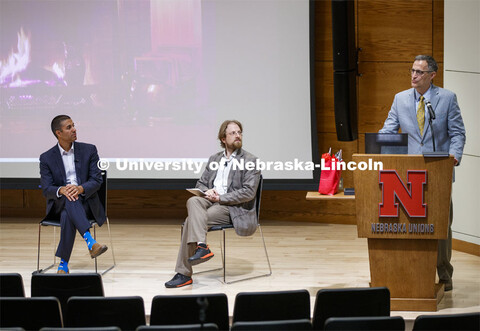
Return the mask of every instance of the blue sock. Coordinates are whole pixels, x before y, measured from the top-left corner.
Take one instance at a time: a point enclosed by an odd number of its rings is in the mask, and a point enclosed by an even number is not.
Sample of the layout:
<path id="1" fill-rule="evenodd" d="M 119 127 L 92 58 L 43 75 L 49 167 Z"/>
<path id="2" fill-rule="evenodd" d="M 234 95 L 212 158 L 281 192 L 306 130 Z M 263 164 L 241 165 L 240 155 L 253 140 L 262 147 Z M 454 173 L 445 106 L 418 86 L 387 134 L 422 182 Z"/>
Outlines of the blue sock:
<path id="1" fill-rule="evenodd" d="M 91 250 L 93 245 L 96 243 L 96 242 L 91 235 L 89 231 L 86 231 L 83 237 L 87 244 L 89 250 Z"/>
<path id="2" fill-rule="evenodd" d="M 68 266 L 68 262 L 63 259 L 61 259 L 58 269 L 58 270 L 62 270 L 66 272 L 67 274 L 69 271 Z"/>

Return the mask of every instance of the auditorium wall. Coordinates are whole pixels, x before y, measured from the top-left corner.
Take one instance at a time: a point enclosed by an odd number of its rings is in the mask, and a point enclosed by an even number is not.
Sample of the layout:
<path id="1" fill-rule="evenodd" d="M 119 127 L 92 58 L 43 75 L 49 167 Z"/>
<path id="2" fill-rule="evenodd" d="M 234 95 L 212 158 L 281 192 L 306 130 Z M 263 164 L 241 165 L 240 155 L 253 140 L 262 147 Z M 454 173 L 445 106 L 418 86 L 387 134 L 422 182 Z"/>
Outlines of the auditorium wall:
<path id="1" fill-rule="evenodd" d="M 314 72 L 318 144 L 320 153 L 327 152 L 330 146 L 334 150 L 343 149 L 345 161 L 350 161 L 353 153 L 364 152 L 364 133 L 378 131 L 387 115 L 395 93 L 410 87 L 408 70 L 416 54 L 433 54 L 440 66 L 439 73 L 435 79 L 435 84 L 443 87 L 443 30 L 444 2 L 437 0 L 355 0 L 356 36 L 359 53 L 359 75 L 357 80 L 359 140 L 350 142 L 337 142 L 335 130 L 333 96 L 333 77 L 331 23 L 331 2 L 324 0 L 314 2 L 315 29 L 314 50 Z M 261 218 L 290 221 L 311 221 L 329 223 L 355 224 L 355 201 L 305 201 L 306 191 L 273 191 L 267 190 L 263 192 Z M 160 219 L 182 218 L 186 217 L 185 202 L 190 194 L 182 190 L 110 190 L 108 197 L 110 218 L 149 218 Z M 5 190 L 1 189 L 1 217 L 42 217 L 45 209 L 45 201 L 39 190 Z M 344 187 L 353 187 L 353 177 L 351 172 L 344 172 Z"/>
<path id="2" fill-rule="evenodd" d="M 461 108 L 467 134 L 467 138 L 461 166 L 456 169 L 453 189 L 454 221 L 452 227 L 454 243 L 459 244 L 472 243 L 477 245 L 477 255 L 480 250 L 480 225 L 478 221 L 476 207 L 479 203 L 477 189 L 480 185 L 480 177 L 477 172 L 480 167 L 480 133 L 478 129 L 480 122 L 479 110 L 480 102 L 479 90 L 480 84 L 480 2 L 473 0 L 445 0 L 445 87 L 453 91 L 457 94 L 459 104 Z"/>

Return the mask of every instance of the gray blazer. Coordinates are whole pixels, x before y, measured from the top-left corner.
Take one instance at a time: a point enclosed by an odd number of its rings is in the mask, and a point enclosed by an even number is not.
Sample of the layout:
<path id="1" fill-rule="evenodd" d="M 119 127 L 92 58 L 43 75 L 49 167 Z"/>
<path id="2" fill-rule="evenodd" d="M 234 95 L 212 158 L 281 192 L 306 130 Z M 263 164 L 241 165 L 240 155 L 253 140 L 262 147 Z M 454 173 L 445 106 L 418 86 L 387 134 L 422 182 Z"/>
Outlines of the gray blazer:
<path id="1" fill-rule="evenodd" d="M 256 169 L 251 170 L 241 169 L 238 166 L 236 170 L 233 163 L 229 173 L 227 193 L 220 196 L 220 204 L 228 206 L 230 217 L 234 226 L 236 233 L 241 236 L 248 236 L 253 234 L 256 230 L 258 221 L 255 210 L 255 197 L 260 178 L 260 171 Z M 217 171 L 210 168 L 210 164 L 213 162 L 219 163 L 223 155 L 223 151 L 210 156 L 206 168 L 201 177 L 197 182 L 196 187 L 203 190 L 207 190 L 213 188 Z M 243 159 L 245 163 L 250 162 L 255 162 L 257 157 L 243 149 L 239 149 L 235 158 L 239 161 Z"/>
<path id="2" fill-rule="evenodd" d="M 463 152 L 466 136 L 465 128 L 456 96 L 453 92 L 433 85 L 431 85 L 431 103 L 436 117 L 433 123 L 435 138 L 436 150 L 448 152 L 456 158 L 460 164 Z M 415 97 L 414 88 L 396 94 L 391 109 L 380 133 L 397 133 L 400 128 L 403 133 L 408 133 L 408 154 L 421 154 L 425 152 L 433 151 L 432 134 L 432 130 L 429 124 L 429 114 L 427 109 L 425 112 L 425 125 L 423 137 L 420 133 L 416 117 Z"/>

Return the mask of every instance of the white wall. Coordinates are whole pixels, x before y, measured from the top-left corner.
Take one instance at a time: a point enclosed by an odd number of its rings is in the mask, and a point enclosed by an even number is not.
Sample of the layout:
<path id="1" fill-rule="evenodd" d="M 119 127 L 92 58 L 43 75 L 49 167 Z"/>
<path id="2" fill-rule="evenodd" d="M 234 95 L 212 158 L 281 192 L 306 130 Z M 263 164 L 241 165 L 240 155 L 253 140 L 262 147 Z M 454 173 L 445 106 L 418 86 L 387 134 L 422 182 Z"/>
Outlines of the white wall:
<path id="1" fill-rule="evenodd" d="M 453 187 L 454 220 L 452 228 L 454 238 L 480 245 L 480 219 L 478 209 L 480 205 L 480 197 L 479 193 L 480 183 L 480 54 L 480 0 L 445 0 L 444 70 L 444 88 L 454 91 L 457 95 L 466 129 L 467 137 L 463 158 L 460 166 L 456 168 L 456 180 Z"/>

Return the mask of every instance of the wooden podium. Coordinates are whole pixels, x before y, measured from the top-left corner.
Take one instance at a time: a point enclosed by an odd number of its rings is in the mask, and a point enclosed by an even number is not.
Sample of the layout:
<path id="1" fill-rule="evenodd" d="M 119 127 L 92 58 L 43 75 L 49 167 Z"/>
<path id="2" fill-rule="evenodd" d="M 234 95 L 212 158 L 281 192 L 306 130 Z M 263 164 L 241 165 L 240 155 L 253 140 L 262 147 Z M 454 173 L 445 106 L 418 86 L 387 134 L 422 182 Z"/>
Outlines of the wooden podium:
<path id="1" fill-rule="evenodd" d="M 420 155 L 353 154 L 353 161 L 358 165 L 362 162 L 382 162 L 384 171 L 389 169 L 392 178 L 395 171 L 404 186 L 403 195 L 405 201 L 413 197 L 413 184 L 408 182 L 407 172 L 425 174 L 426 181 L 422 189 L 423 202 L 420 204 L 425 205 L 425 216 L 411 215 L 397 194 L 385 188 L 386 184 L 382 180 L 384 173 L 377 170 L 354 170 L 354 180 L 358 237 L 368 238 L 369 261 L 372 287 L 387 286 L 391 295 L 391 310 L 426 311 L 436 311 L 438 304 L 443 296 L 443 284 L 435 284 L 438 240 L 447 238 L 454 160 L 453 156 L 441 158 L 426 158 Z M 392 201 L 392 198 L 397 206 L 398 216 L 385 216 L 383 206 L 385 201 Z M 411 196 L 405 194 L 411 190 Z"/>

